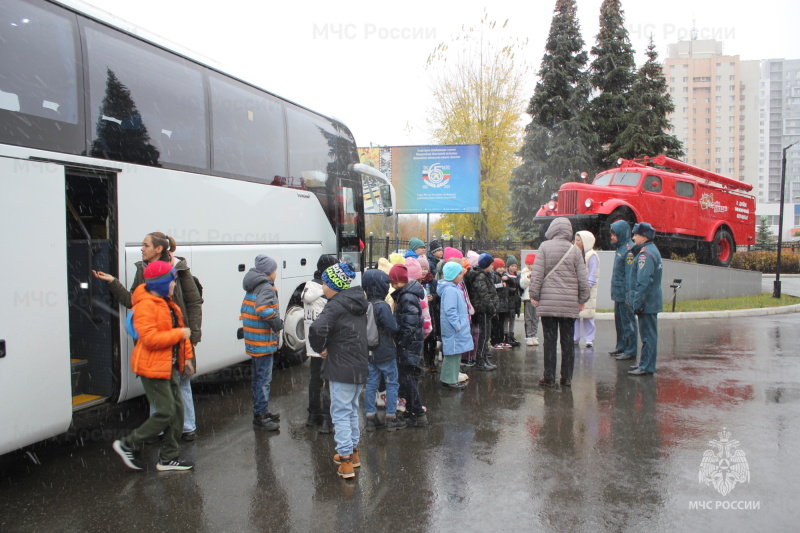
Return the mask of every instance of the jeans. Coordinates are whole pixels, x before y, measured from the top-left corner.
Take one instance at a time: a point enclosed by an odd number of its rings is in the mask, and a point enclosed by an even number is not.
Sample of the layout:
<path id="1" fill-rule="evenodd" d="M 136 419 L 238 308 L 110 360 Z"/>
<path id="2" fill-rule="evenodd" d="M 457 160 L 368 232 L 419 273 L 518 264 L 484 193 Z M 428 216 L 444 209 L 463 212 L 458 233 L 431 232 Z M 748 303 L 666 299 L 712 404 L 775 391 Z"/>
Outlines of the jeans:
<path id="1" fill-rule="evenodd" d="M 408 365 L 398 364 L 399 380 L 399 395 L 406 400 L 406 412 L 411 413 L 415 415 L 425 413 L 422 409 L 421 399 L 418 388 L 418 379 L 419 375 L 416 366 Z"/>
<path id="2" fill-rule="evenodd" d="M 310 376 L 308 393 L 309 399 L 308 412 L 312 415 L 317 415 L 326 418 L 330 415 L 330 395 L 328 383 L 323 380 L 321 376 L 321 370 L 324 360 L 322 357 L 309 357 Z"/>
<path id="3" fill-rule="evenodd" d="M 251 356 L 252 364 L 252 393 L 253 409 L 254 415 L 262 415 L 268 413 L 268 407 L 274 355 L 272 354 L 256 357 Z"/>
<path id="4" fill-rule="evenodd" d="M 364 386 L 363 384 L 352 384 L 330 381 L 331 403 L 331 415 L 335 431 L 334 437 L 336 444 L 337 453 L 341 456 L 348 456 L 357 448 L 360 437 L 358 408 L 359 404 L 359 396 Z"/>
<path id="5" fill-rule="evenodd" d="M 379 363 L 374 363 L 370 362 L 368 366 L 369 370 L 365 393 L 365 410 L 368 415 L 376 413 L 376 396 L 382 376 L 384 378 L 386 389 L 386 393 L 385 406 L 387 415 L 396 415 L 398 391 L 399 386 L 398 381 L 398 371 L 396 358 Z"/>
<path id="6" fill-rule="evenodd" d="M 187 433 L 196 431 L 196 418 L 191 385 L 191 377 L 180 374 L 180 391 L 184 410 L 183 429 L 183 433 Z M 156 410 L 154 405 L 151 402 L 150 407 L 150 417 L 154 414 Z"/>
<path id="7" fill-rule="evenodd" d="M 170 380 L 141 377 L 143 387 L 148 400 L 155 410 L 145 422 L 124 439 L 125 444 L 136 450 L 141 450 L 145 442 L 163 432 L 164 436 L 160 450 L 160 459 L 169 460 L 178 457 L 180 449 L 178 443 L 183 425 L 183 404 L 179 388 L 179 373 L 174 369 Z"/>
<path id="8" fill-rule="evenodd" d="M 482 364 L 486 362 L 488 349 L 487 342 L 489 336 L 491 332 L 491 318 L 489 315 L 481 313 L 476 313 L 473 317 L 473 323 L 478 323 L 479 331 L 478 341 L 476 345 L 476 354 L 477 364 Z"/>
<path id="9" fill-rule="evenodd" d="M 556 370 L 558 339 L 560 333 L 560 341 L 562 358 L 561 367 L 561 378 L 571 380 L 574 368 L 574 352 L 573 339 L 575 318 L 566 317 L 541 317 L 544 334 L 544 379 L 554 381 L 556 376 Z"/>

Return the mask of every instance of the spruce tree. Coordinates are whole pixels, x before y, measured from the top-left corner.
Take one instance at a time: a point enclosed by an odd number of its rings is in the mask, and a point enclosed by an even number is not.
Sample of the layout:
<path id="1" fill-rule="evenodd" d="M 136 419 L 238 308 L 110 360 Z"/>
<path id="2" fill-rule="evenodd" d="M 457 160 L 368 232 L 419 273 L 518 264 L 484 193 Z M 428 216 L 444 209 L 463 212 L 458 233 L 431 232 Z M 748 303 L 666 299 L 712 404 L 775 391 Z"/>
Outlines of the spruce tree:
<path id="1" fill-rule="evenodd" d="M 651 35 L 646 54 L 648 59 L 639 70 L 629 98 L 630 114 L 627 126 L 612 146 L 611 153 L 613 160 L 620 158 L 628 159 L 646 156 L 655 156 L 663 153 L 672 158 L 680 158 L 684 155 L 682 144 L 677 137 L 669 133 L 670 125 L 667 116 L 674 111 L 674 105 L 668 92 L 667 85 L 662 66 L 657 60 L 658 55 Z"/>
<path id="2" fill-rule="evenodd" d="M 536 86 L 527 110 L 532 120 L 526 127 L 523 145 L 517 154 L 522 158 L 522 164 L 515 169 L 510 182 L 512 225 L 524 237 L 533 238 L 535 231 L 532 219 L 542 204 L 566 182 L 578 179 L 580 172 L 590 170 L 597 138 L 589 127 L 587 107 L 591 88 L 586 70 L 588 57 L 580 31 L 575 0 L 557 0 Z"/>
<path id="3" fill-rule="evenodd" d="M 590 52 L 595 57 L 590 67 L 590 75 L 591 83 L 596 92 L 596 96 L 590 103 L 591 124 L 594 131 L 598 136 L 599 146 L 596 163 L 598 171 L 613 166 L 613 161 L 610 157 L 610 148 L 619 135 L 624 131 L 630 118 L 628 114 L 628 97 L 636 76 L 636 67 L 634 53 L 627 30 L 624 25 L 624 13 L 621 8 L 621 0 L 604 0 L 601 8 L 598 33 L 595 45 Z"/>

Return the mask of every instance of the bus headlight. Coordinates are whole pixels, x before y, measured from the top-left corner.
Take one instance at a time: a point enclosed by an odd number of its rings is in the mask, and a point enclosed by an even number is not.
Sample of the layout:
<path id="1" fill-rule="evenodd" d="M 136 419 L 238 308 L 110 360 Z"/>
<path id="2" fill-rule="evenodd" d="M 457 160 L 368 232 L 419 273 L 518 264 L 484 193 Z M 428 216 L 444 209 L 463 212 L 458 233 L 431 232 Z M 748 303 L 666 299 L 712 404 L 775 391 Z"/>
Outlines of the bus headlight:
<path id="1" fill-rule="evenodd" d="M 584 206 L 588 209 L 592 207 L 593 203 L 593 201 L 592 200 L 587 198 L 584 203 Z"/>
<path id="2" fill-rule="evenodd" d="M 551 200 L 547 204 L 547 208 L 550 210 L 554 210 L 556 206 L 555 202 Z"/>

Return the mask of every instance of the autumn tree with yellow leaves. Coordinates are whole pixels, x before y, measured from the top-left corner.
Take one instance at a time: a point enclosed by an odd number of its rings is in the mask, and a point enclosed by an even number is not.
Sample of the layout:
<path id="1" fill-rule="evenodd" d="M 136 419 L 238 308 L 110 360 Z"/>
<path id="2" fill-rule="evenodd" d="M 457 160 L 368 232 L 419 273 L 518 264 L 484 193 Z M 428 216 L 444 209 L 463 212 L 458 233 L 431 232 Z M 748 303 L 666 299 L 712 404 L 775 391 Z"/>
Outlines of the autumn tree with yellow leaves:
<path id="1" fill-rule="evenodd" d="M 511 39 L 505 34 L 506 23 L 498 26 L 485 12 L 478 26 L 462 27 L 462 32 L 447 43 L 440 43 L 428 58 L 427 67 L 432 76 L 432 88 L 435 104 L 429 111 L 429 122 L 435 143 L 446 145 L 463 144 L 479 144 L 481 148 L 480 175 L 480 213 L 450 213 L 442 216 L 437 226 L 451 228 L 456 235 L 477 236 L 485 238 L 499 238 L 507 235 L 509 218 L 509 182 L 513 169 L 521 163 L 515 153 L 521 144 L 521 118 L 525 108 L 523 93 L 527 68 L 521 57 L 525 43 Z"/>

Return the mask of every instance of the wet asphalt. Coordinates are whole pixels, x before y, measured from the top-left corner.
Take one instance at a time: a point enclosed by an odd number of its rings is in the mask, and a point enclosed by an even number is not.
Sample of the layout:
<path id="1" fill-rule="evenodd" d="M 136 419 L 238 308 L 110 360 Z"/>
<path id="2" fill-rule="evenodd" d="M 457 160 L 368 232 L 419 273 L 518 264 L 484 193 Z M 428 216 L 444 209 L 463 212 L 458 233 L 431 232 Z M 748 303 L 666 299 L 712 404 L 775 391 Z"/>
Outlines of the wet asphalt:
<path id="1" fill-rule="evenodd" d="M 594 349 L 577 346 L 573 387 L 541 389 L 542 348 L 526 347 L 493 352 L 499 371 L 488 373 L 470 372 L 470 385 L 463 392 L 442 389 L 436 375 L 426 374 L 420 384 L 431 426 L 363 434 L 360 447 L 362 464 L 354 481 L 343 481 L 335 474 L 333 437 L 306 427 L 308 364 L 274 373 L 271 410 L 281 412 L 281 430 L 275 434 L 252 429 L 250 385 L 245 364 L 195 382 L 199 438 L 183 445 L 183 456 L 197 462 L 195 471 L 159 473 L 154 468 L 158 450 L 152 445 L 143 454 L 150 467 L 145 473 L 127 470 L 110 444 L 146 417 L 144 401 L 129 402 L 77 431 L 73 437 L 0 457 L 0 532 L 55 531 L 342 532 L 557 531 L 794 531 L 799 514 L 797 501 L 800 472 L 800 371 L 798 314 L 726 319 L 660 321 L 658 371 L 654 377 L 627 376 L 628 362 L 618 362 L 606 353 L 614 347 L 613 321 L 600 320 Z M 730 434 L 719 460 L 704 463 L 704 456 L 724 430 Z M 699 481 L 703 463 L 719 487 Z"/>

